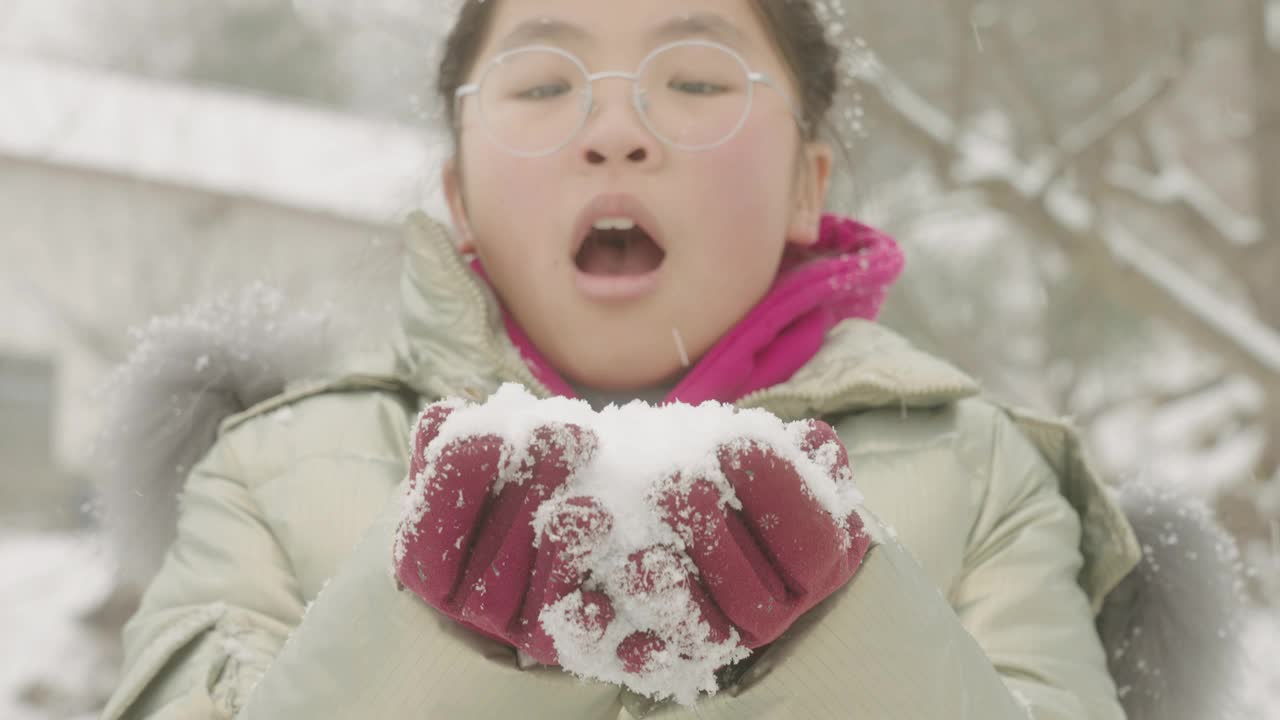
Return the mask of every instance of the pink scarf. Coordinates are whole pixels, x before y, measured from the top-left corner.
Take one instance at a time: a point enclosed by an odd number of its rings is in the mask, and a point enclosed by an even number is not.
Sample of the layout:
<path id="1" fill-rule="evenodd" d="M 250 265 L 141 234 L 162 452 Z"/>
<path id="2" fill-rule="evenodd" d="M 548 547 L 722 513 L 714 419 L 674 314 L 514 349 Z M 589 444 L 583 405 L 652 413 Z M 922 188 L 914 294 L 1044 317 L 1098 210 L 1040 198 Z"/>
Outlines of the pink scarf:
<path id="1" fill-rule="evenodd" d="M 822 220 L 819 242 L 808 248 L 789 247 L 773 287 L 760 303 L 706 353 L 665 399 L 693 404 L 711 400 L 729 403 L 790 378 L 819 351 L 829 330 L 847 318 L 876 319 L 890 286 L 901 273 L 904 261 L 900 248 L 891 237 L 856 221 L 828 214 Z M 573 389 L 549 364 L 504 307 L 503 315 L 507 333 L 538 380 L 559 396 L 575 397 Z M 472 267 L 485 278 L 477 259 Z"/>

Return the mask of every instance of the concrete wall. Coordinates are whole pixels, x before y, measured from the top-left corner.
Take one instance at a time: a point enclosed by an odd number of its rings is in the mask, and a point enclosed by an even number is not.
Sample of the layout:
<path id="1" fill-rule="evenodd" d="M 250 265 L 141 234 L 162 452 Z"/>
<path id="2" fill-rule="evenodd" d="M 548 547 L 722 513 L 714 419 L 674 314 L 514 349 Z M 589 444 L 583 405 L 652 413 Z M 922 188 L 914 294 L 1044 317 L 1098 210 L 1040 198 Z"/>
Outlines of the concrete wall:
<path id="1" fill-rule="evenodd" d="M 5 259 L 1 279 L 4 305 L 10 309 L 0 327 L 0 352 L 49 359 L 56 370 L 55 455 L 71 469 L 84 470 L 97 409 L 94 392 L 110 366 L 124 359 L 131 345 L 130 328 L 204 297 L 259 282 L 282 288 L 299 307 L 318 308 L 329 302 L 365 320 L 371 338 L 384 333 L 393 320 L 399 243 L 396 230 L 265 204 L 75 170 L 0 160 L 0 253 Z"/>
<path id="2" fill-rule="evenodd" d="M 423 186 L 409 169 L 431 174 L 435 155 L 411 129 L 383 126 L 255 100 L 54 69 L 48 95 L 32 90 L 45 68 L 8 68 L 0 57 L 0 95 L 26 95 L 0 117 L 0 440 L 0 512 L 47 503 L 60 508 L 75 502 L 89 465 L 102 405 L 96 391 L 133 345 L 129 329 L 200 299 L 260 282 L 284 290 L 288 302 L 309 310 L 329 306 L 332 312 L 361 321 L 355 344 L 384 342 L 394 322 L 399 261 L 399 218 L 417 204 L 439 212 L 439 203 L 409 201 Z M 98 107 L 115 114 L 109 123 L 92 115 Z M 96 96 L 96 107 L 77 104 L 77 96 Z M 183 137 L 207 140 L 190 147 Z"/>
<path id="3" fill-rule="evenodd" d="M 51 364 L 47 358 L 0 355 L 0 457 L 3 461 L 3 469 L 0 473 L 0 510 L 7 524 L 31 528 L 63 527 L 77 524 L 78 507 L 81 501 L 79 490 L 69 474 L 56 464 L 51 455 L 53 424 L 53 373 Z"/>

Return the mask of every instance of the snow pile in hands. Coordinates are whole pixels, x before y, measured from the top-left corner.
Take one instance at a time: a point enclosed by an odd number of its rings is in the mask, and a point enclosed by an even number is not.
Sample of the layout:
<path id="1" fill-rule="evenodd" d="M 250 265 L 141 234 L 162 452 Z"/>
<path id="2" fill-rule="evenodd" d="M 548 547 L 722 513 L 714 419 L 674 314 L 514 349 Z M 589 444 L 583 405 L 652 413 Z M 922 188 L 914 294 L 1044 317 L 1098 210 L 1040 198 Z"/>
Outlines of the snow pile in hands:
<path id="1" fill-rule="evenodd" d="M 715 671 L 748 655 L 736 632 L 722 642 L 713 642 L 683 579 L 698 571 L 682 552 L 650 552 L 656 548 L 684 548 L 683 541 L 660 517 L 657 497 L 703 478 L 719 489 L 721 507 L 742 507 L 722 472 L 716 449 L 756 443 L 769 447 L 796 468 L 807 490 L 839 525 L 863 502 L 849 472 L 831 472 L 837 455 L 818 453 L 816 461 L 801 450 L 807 423 L 785 423 L 764 410 L 743 410 L 717 403 L 653 406 L 638 402 L 594 412 L 585 401 L 560 398 L 539 400 L 517 385 L 505 385 L 485 405 L 458 405 L 425 452 L 427 473 L 449 444 L 479 435 L 497 435 L 506 440 L 502 468 L 490 492 L 496 495 L 507 482 L 524 482 L 517 469 L 523 466 L 536 429 L 554 422 L 574 424 L 593 431 L 598 437 L 596 452 L 535 514 L 534 527 L 540 539 L 556 518 L 575 511 L 568 499 L 588 497 L 613 516 L 603 532 L 595 533 L 574 561 L 581 562 L 588 578 L 582 590 L 602 592 L 613 600 L 615 617 L 603 624 L 578 591 L 543 609 L 539 619 L 555 643 L 562 668 L 579 676 L 624 685 L 639 693 L 659 699 L 673 697 L 682 704 L 693 704 L 699 692 L 716 693 Z M 660 646 L 642 668 L 627 668 L 619 656 L 619 645 L 638 633 Z M 405 522 L 416 525 L 426 510 L 422 491 L 409 496 Z"/>

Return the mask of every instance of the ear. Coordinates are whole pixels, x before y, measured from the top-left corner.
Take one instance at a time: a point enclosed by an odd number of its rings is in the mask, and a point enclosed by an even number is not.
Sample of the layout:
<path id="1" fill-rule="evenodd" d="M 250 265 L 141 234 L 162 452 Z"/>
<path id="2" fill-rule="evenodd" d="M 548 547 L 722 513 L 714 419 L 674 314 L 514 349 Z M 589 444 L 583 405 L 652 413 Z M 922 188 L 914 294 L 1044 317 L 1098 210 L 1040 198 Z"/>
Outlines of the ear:
<path id="1" fill-rule="evenodd" d="M 821 142 L 808 142 L 803 148 L 798 162 L 794 201 L 788 235 L 788 242 L 803 246 L 810 246 L 818 241 L 822 215 L 825 209 L 833 161 L 833 152 L 830 146 Z"/>
<path id="2" fill-rule="evenodd" d="M 442 171 L 442 185 L 453 225 L 458 235 L 458 250 L 464 254 L 473 254 L 476 250 L 464 199 L 462 191 L 462 182 L 456 156 L 452 156 L 445 162 Z"/>

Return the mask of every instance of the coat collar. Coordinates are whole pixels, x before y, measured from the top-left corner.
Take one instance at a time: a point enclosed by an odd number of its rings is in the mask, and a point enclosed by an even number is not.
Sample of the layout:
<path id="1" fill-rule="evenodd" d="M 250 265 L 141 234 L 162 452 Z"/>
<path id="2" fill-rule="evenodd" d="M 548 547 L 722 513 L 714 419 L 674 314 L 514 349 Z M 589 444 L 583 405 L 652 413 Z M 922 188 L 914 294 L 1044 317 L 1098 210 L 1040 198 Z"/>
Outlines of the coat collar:
<path id="1" fill-rule="evenodd" d="M 535 377 L 506 332 L 498 299 L 465 263 L 444 227 L 420 212 L 406 220 L 406 265 L 402 280 L 402 335 L 398 353 L 400 374 L 423 395 L 438 397 L 459 396 L 482 400 L 506 382 L 517 382 L 541 397 L 552 393 Z M 903 338 L 877 324 L 852 318 L 836 325 L 817 354 L 789 380 L 741 398 L 738 406 L 766 408 L 787 420 L 888 406 L 931 407 L 978 394 L 978 383 L 946 362 L 912 348 Z"/>

